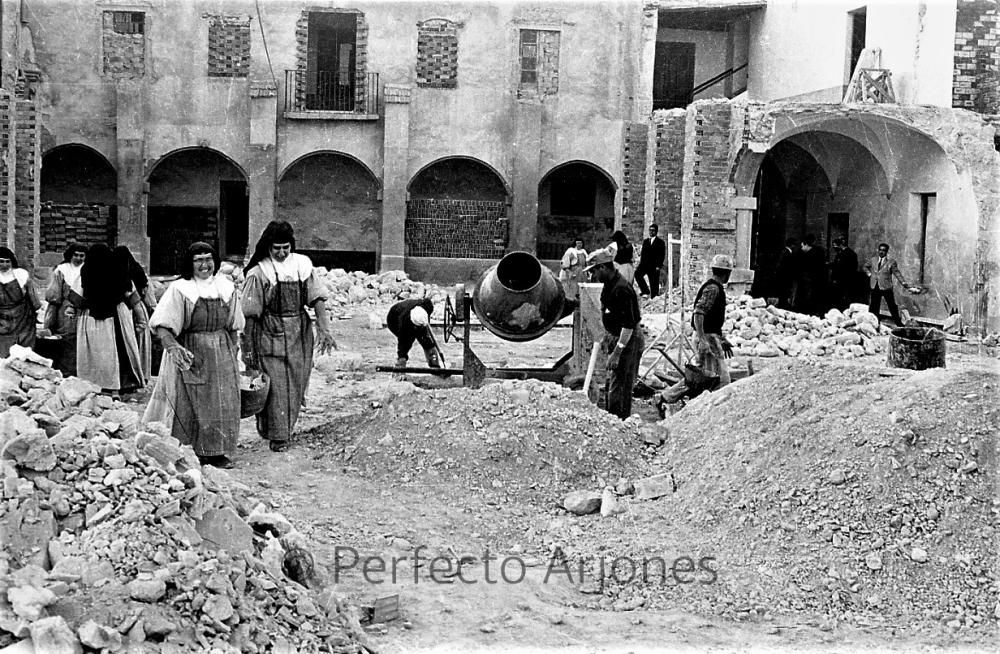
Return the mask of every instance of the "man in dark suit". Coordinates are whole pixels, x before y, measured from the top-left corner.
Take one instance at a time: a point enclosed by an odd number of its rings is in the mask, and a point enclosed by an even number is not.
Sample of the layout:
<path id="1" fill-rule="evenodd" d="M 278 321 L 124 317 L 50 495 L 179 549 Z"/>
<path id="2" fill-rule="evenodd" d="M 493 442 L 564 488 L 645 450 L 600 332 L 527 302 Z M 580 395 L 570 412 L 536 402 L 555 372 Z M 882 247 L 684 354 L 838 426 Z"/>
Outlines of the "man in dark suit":
<path id="1" fill-rule="evenodd" d="M 777 307 L 784 309 L 792 309 L 792 298 L 793 298 L 798 277 L 799 255 L 797 248 L 799 243 L 797 239 L 791 237 L 786 240 L 786 244 L 779 255 L 774 275 L 774 292 L 777 299 Z"/>
<path id="2" fill-rule="evenodd" d="M 643 240 L 640 255 L 640 259 L 635 278 L 642 295 L 648 295 L 652 298 L 658 296 L 659 290 L 660 272 L 664 262 L 666 249 L 664 241 L 658 237 L 658 225 L 654 223 L 649 226 L 649 238 Z M 646 279 L 649 283 L 647 288 Z"/>
<path id="3" fill-rule="evenodd" d="M 836 238 L 831 245 L 835 255 L 830 265 L 830 272 L 831 288 L 834 305 L 837 309 L 842 310 L 846 309 L 855 296 L 854 286 L 857 278 L 859 265 L 857 254 L 848 246 L 845 238 Z"/>
<path id="4" fill-rule="evenodd" d="M 808 234 L 802 239 L 800 247 L 798 285 L 793 302 L 795 311 L 802 313 L 816 315 L 822 315 L 827 309 L 826 287 L 827 283 L 827 273 L 826 258 L 824 249 L 816 244 L 815 235 Z"/>
<path id="5" fill-rule="evenodd" d="M 877 252 L 877 256 L 872 257 L 865 265 L 865 270 L 869 277 L 870 298 L 869 311 L 881 319 L 880 314 L 881 301 L 884 298 L 892 318 L 898 325 L 902 325 L 899 311 L 894 298 L 893 281 L 893 276 L 912 293 L 920 293 L 919 287 L 909 285 L 904 278 L 895 259 L 888 256 L 889 248 L 888 243 L 880 243 Z"/>

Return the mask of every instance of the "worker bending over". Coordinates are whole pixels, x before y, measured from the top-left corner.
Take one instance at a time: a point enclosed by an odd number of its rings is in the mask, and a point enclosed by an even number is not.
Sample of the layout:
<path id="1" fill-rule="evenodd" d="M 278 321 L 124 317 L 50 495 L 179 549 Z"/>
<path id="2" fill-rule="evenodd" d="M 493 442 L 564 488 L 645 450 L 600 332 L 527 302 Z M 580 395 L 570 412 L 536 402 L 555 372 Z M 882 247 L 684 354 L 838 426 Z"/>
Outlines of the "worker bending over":
<path id="1" fill-rule="evenodd" d="M 430 298 L 402 300 L 390 308 L 386 319 L 388 330 L 396 336 L 398 342 L 396 368 L 406 367 L 409 352 L 413 345 L 414 341 L 418 341 L 423 348 L 429 367 L 434 368 L 442 367 L 440 350 L 434 338 L 429 324 L 430 316 L 433 312 L 433 303 Z"/>

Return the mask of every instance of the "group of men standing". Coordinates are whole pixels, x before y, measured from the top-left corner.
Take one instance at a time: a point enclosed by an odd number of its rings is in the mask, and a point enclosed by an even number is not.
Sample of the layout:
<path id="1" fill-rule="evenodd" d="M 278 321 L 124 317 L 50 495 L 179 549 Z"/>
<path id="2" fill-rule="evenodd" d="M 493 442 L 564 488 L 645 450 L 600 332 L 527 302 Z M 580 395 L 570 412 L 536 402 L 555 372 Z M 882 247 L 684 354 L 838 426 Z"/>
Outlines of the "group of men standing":
<path id="1" fill-rule="evenodd" d="M 876 254 L 859 267 L 858 254 L 849 247 L 845 238 L 837 238 L 832 241 L 833 257 L 827 262 L 823 248 L 817 245 L 814 236 L 808 235 L 801 239 L 789 238 L 778 259 L 774 274 L 772 288 L 779 307 L 806 314 L 821 315 L 831 308 L 846 309 L 850 303 L 864 301 L 866 293 L 870 311 L 879 316 L 883 299 L 891 316 L 898 324 L 902 323 L 893 289 L 894 277 L 911 293 L 919 293 L 920 289 L 907 283 L 895 258 L 889 256 L 890 246 L 886 243 L 879 243 Z"/>

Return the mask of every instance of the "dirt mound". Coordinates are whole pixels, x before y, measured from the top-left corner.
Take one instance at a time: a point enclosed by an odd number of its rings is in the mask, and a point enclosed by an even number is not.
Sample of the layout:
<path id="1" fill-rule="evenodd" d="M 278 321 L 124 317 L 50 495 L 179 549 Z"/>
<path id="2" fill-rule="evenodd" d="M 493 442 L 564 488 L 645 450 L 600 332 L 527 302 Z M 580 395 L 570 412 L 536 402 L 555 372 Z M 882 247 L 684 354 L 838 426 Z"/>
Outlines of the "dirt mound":
<path id="1" fill-rule="evenodd" d="M 997 464 L 1000 377 L 988 371 L 885 371 L 878 368 L 821 361 L 788 361 L 715 394 L 705 394 L 671 419 L 669 440 L 659 460 L 659 471 L 672 473 L 677 491 L 655 501 L 627 501 L 628 511 L 618 519 L 576 520 L 550 534 L 548 544 L 562 544 L 574 559 L 609 551 L 641 561 L 652 554 L 689 556 L 696 562 L 706 555 L 717 576 L 682 573 L 662 584 L 660 577 L 630 579 L 623 571 L 606 584 L 599 605 L 608 607 L 679 606 L 740 618 L 770 618 L 799 613 L 862 625 L 881 623 L 902 628 L 995 631 L 1000 614 L 997 560 L 998 527 Z M 584 531 L 570 540 L 571 528 Z"/>
<path id="2" fill-rule="evenodd" d="M 361 419 L 333 422 L 311 430 L 315 447 L 332 452 L 362 474 L 394 479 L 402 483 L 426 480 L 452 481 L 462 487 L 512 499 L 541 501 L 544 506 L 559 502 L 558 491 L 614 483 L 619 477 L 640 475 L 647 467 L 642 455 L 648 455 L 641 430 L 651 428 L 633 420 L 623 422 L 591 404 L 582 394 L 551 383 L 532 381 L 511 381 L 488 384 L 479 389 L 462 388 L 427 391 L 415 389 L 384 404 L 376 401 Z"/>

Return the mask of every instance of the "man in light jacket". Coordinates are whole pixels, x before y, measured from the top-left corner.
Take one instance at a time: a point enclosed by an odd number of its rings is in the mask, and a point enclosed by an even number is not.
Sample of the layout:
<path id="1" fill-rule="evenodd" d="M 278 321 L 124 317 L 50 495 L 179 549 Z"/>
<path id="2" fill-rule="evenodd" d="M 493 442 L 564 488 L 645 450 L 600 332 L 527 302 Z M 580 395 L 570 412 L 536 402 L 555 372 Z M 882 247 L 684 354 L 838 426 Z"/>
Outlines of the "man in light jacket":
<path id="1" fill-rule="evenodd" d="M 920 293 L 919 287 L 909 285 L 904 278 L 895 259 L 888 256 L 889 248 L 888 243 L 880 243 L 877 250 L 878 254 L 870 259 L 864 266 L 865 270 L 869 277 L 870 298 L 869 311 L 877 316 L 880 315 L 881 300 L 884 298 L 892 318 L 897 324 L 902 325 L 898 308 L 894 298 L 893 281 L 894 276 L 910 293 Z"/>

